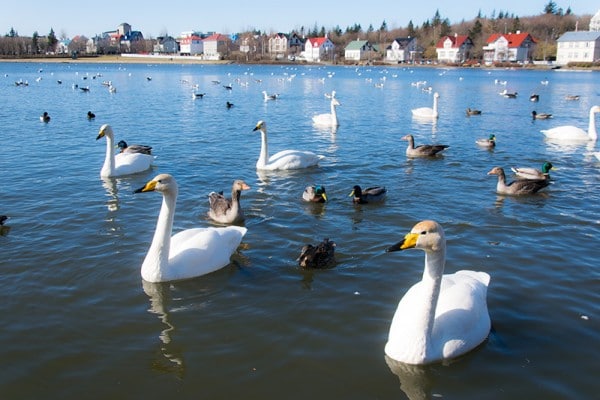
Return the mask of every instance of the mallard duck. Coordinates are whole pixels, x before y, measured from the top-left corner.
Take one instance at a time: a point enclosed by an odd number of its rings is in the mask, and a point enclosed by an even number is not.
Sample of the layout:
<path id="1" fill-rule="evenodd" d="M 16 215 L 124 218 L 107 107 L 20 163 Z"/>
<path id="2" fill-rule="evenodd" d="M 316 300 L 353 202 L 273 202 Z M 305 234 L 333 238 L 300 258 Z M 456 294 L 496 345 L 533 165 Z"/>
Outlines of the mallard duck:
<path id="1" fill-rule="evenodd" d="M 536 193 L 540 190 L 549 185 L 549 180 L 545 179 L 526 179 L 516 180 L 510 183 L 506 184 L 506 177 L 503 168 L 499 167 L 495 167 L 487 173 L 490 175 L 498 175 L 498 181 L 496 189 L 498 194 L 511 195 L 527 195 Z"/>
<path id="2" fill-rule="evenodd" d="M 157 191 L 163 195 L 163 200 L 152 242 L 141 267 L 141 274 L 143 279 L 148 282 L 162 282 L 178 280 L 201 276 L 222 268 L 230 263 L 230 257 L 237 248 L 246 232 L 247 228 L 236 226 L 200 228 L 187 229 L 171 236 L 178 191 L 177 183 L 174 177 L 168 174 L 159 174 L 140 189 L 136 189 L 135 193 Z"/>
<path id="3" fill-rule="evenodd" d="M 105 137 L 107 142 L 105 160 L 100 173 L 101 177 L 114 177 L 138 173 L 149 169 L 154 161 L 154 157 L 150 155 L 138 153 L 120 153 L 115 156 L 114 135 L 111 125 L 105 124 L 101 126 L 97 139 Z"/>
<path id="4" fill-rule="evenodd" d="M 468 108 L 466 110 L 466 115 L 468 116 L 481 115 L 482 113 L 482 111 L 480 110 Z"/>
<path id="5" fill-rule="evenodd" d="M 256 168 L 260 170 L 283 170 L 300 169 L 318 165 L 318 163 L 323 157 L 307 151 L 291 150 L 283 150 L 269 157 L 268 153 L 267 132 L 266 122 L 260 120 L 252 131 L 261 131 L 261 149 L 259 157 L 256 164 Z"/>
<path id="6" fill-rule="evenodd" d="M 491 135 L 487 138 L 481 138 L 476 140 L 476 144 L 482 147 L 489 148 L 494 148 L 496 144 L 496 138 L 494 134 L 489 134 Z"/>
<path id="7" fill-rule="evenodd" d="M 209 209 L 208 216 L 215 221 L 224 224 L 238 223 L 244 220 L 244 214 L 240 204 L 241 191 L 249 190 L 250 186 L 246 184 L 243 180 L 235 180 L 232 185 L 231 198 L 227 198 L 223 196 L 223 192 L 211 192 L 209 195 Z"/>
<path id="8" fill-rule="evenodd" d="M 48 113 L 48 112 L 45 111 L 40 117 L 40 121 L 46 123 L 50 122 L 51 118 Z"/>
<path id="9" fill-rule="evenodd" d="M 302 196 L 305 201 L 312 202 L 322 203 L 327 202 L 327 197 L 325 187 L 320 185 L 315 185 L 313 186 L 307 186 L 304 191 Z"/>
<path id="10" fill-rule="evenodd" d="M 88 110 L 87 115 L 88 120 L 90 120 L 95 119 L 96 115 L 93 112 L 89 111 Z"/>
<path id="11" fill-rule="evenodd" d="M 490 277 L 488 273 L 469 270 L 463 270 L 444 275 L 446 246 L 444 232 L 440 224 L 434 221 L 421 221 L 398 243 L 387 248 L 385 252 L 393 252 L 413 248 L 425 251 L 425 265 L 422 280 L 411 287 L 401 299 L 391 323 L 388 340 L 385 346 L 385 352 L 389 358 L 408 364 L 422 365 L 455 358 L 472 350 L 486 340 L 491 328 L 491 323 L 487 307 L 487 293 Z"/>
<path id="12" fill-rule="evenodd" d="M 364 190 L 358 185 L 354 185 L 353 189 L 349 195 L 349 197 L 353 197 L 353 203 L 358 204 L 364 204 L 372 202 L 379 202 L 385 199 L 387 191 L 385 187 L 380 186 L 370 187 Z"/>
<path id="13" fill-rule="evenodd" d="M 301 253 L 298 259 L 300 267 L 310 269 L 322 269 L 329 268 L 335 265 L 336 262 L 335 257 L 335 249 L 336 245 L 335 242 L 331 241 L 326 237 L 322 242 L 314 246 L 311 244 L 306 245 L 301 249 Z"/>
<path id="14" fill-rule="evenodd" d="M 405 140 L 409 142 L 406 151 L 406 155 L 409 157 L 429 157 L 436 156 L 440 152 L 444 150 L 450 146 L 446 145 L 440 145 L 442 144 L 434 145 L 420 145 L 416 147 L 414 145 L 414 139 L 413 135 L 409 134 L 402 137 L 401 140 Z"/>
<path id="15" fill-rule="evenodd" d="M 413 117 L 425 119 L 436 119 L 439 117 L 438 108 L 438 103 L 439 95 L 436 91 L 433 96 L 433 108 L 427 107 L 416 108 L 411 110 Z"/>
<path id="16" fill-rule="evenodd" d="M 579 127 L 571 126 L 562 126 L 540 131 L 549 139 L 563 141 L 587 141 L 591 140 L 593 141 L 597 140 L 597 134 L 595 122 L 595 113 L 600 112 L 600 106 L 597 105 L 590 108 L 589 115 L 589 123 L 587 132 Z"/>
<path id="17" fill-rule="evenodd" d="M 519 179 L 550 179 L 549 170 L 553 169 L 553 165 L 549 162 L 544 162 L 542 166 L 541 171 L 535 168 L 529 167 L 522 167 L 518 168 L 513 166 L 511 169 Z"/>
<path id="18" fill-rule="evenodd" d="M 335 96 L 331 98 L 330 105 L 331 112 L 322 114 L 316 115 L 312 117 L 313 124 L 320 126 L 335 127 L 339 126 L 339 124 L 336 111 L 336 107 L 341 105 Z"/>
<path id="19" fill-rule="evenodd" d="M 129 145 L 123 140 L 120 140 L 116 146 L 120 149 L 120 153 L 139 153 L 144 154 L 151 155 L 152 146 L 151 148 L 151 146 L 135 144 Z"/>
<path id="20" fill-rule="evenodd" d="M 537 113 L 535 110 L 531 112 L 532 118 L 533 119 L 547 119 L 552 118 L 552 114 L 546 113 Z"/>

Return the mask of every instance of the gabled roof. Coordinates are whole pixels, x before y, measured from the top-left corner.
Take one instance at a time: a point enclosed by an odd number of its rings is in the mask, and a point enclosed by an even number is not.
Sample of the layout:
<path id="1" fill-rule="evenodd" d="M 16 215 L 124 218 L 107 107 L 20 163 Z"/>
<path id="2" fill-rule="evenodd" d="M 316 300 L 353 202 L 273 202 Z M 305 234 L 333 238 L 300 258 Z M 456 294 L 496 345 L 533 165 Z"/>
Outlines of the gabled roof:
<path id="1" fill-rule="evenodd" d="M 557 42 L 563 42 L 592 41 L 597 41 L 600 37 L 600 31 L 574 31 L 572 32 L 566 32 L 557 39 Z"/>
<path id="2" fill-rule="evenodd" d="M 467 41 L 470 39 L 468 35 L 461 35 L 449 36 L 450 35 L 440 38 L 436 45 L 436 48 L 443 48 L 444 46 L 444 42 L 449 39 L 452 43 L 452 48 L 457 48 L 461 46 Z"/>
<path id="3" fill-rule="evenodd" d="M 203 39 L 203 41 L 226 41 L 230 39 L 226 36 L 221 34 L 216 33 L 218 34 L 213 34 Z"/>
<path id="4" fill-rule="evenodd" d="M 361 48 L 369 43 L 367 40 L 353 40 L 355 41 L 351 41 L 345 48 L 345 50 L 360 50 Z"/>
<path id="5" fill-rule="evenodd" d="M 318 37 L 316 38 L 311 38 L 307 39 L 311 44 L 312 47 L 319 47 L 323 45 L 328 39 L 327 37 Z"/>
<path id="6" fill-rule="evenodd" d="M 492 43 L 497 41 L 501 37 L 506 38 L 509 48 L 517 48 L 521 46 L 525 40 L 529 38 L 534 43 L 538 42 L 528 33 L 510 33 L 506 34 L 494 33 L 487 39 L 486 43 Z"/>

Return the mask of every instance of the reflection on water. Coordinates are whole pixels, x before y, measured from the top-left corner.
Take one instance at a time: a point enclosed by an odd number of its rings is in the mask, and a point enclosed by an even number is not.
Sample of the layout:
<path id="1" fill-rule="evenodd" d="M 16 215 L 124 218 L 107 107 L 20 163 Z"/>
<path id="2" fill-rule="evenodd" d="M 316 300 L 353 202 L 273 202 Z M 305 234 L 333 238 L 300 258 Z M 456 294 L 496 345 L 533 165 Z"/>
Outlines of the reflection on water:
<path id="1" fill-rule="evenodd" d="M 393 373 L 398 376 L 400 383 L 400 387 L 402 390 L 410 400 L 427 400 L 432 398 L 433 376 L 432 367 L 426 366 L 419 366 L 402 363 L 392 359 L 386 355 L 385 360 L 388 366 Z"/>
<path id="2" fill-rule="evenodd" d="M 106 190 L 108 199 L 106 203 L 107 207 L 110 212 L 119 210 L 119 203 L 117 183 L 115 178 L 108 178 L 102 177 L 102 185 Z"/>

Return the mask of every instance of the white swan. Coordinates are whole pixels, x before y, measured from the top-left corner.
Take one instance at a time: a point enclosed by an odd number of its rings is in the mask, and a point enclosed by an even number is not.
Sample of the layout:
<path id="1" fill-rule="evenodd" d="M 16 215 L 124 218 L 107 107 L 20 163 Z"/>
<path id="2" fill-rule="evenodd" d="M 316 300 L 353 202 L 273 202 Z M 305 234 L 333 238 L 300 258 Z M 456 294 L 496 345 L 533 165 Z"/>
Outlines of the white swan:
<path id="1" fill-rule="evenodd" d="M 335 127 L 339 126 L 339 124 L 336 111 L 336 107 L 341 105 L 337 99 L 333 96 L 331 99 L 330 104 L 331 112 L 317 115 L 313 116 L 312 119 L 314 124 L 320 126 Z"/>
<path id="2" fill-rule="evenodd" d="M 178 191 L 176 180 L 170 174 L 160 174 L 150 181 L 143 187 L 135 191 L 135 193 L 154 191 L 162 193 L 163 199 L 153 239 L 141 268 L 141 275 L 144 280 L 150 282 L 161 282 L 185 279 L 204 275 L 217 270 L 229 264 L 232 253 L 236 250 L 248 229 L 236 226 L 200 228 L 188 229 L 171 236 Z"/>
<path id="3" fill-rule="evenodd" d="M 413 117 L 420 118 L 435 119 L 439 117 L 438 110 L 438 105 L 439 93 L 435 92 L 433 96 L 433 108 L 427 107 L 416 108 L 411 110 Z"/>
<path id="4" fill-rule="evenodd" d="M 597 105 L 590 108 L 589 115 L 589 123 L 587 132 L 579 127 L 571 126 L 562 126 L 540 131 L 549 139 L 561 141 L 586 141 L 590 140 L 594 141 L 597 140 L 597 134 L 595 122 L 595 113 L 600 113 L 600 106 Z"/>
<path id="5" fill-rule="evenodd" d="M 266 123 L 260 120 L 252 131 L 261 130 L 261 151 L 255 167 L 260 170 L 288 170 L 305 168 L 318 165 L 319 160 L 324 157 L 307 151 L 291 150 L 283 150 L 269 157 L 268 153 L 267 132 Z"/>
<path id="6" fill-rule="evenodd" d="M 149 169 L 154 161 L 154 157 L 150 155 L 138 153 L 120 153 L 115 156 L 114 134 L 110 125 L 104 123 L 101 127 L 96 140 L 106 136 L 106 154 L 105 161 L 100 173 L 100 177 L 114 177 L 138 173 Z"/>
<path id="7" fill-rule="evenodd" d="M 425 250 L 425 267 L 422 280 L 411 287 L 400 301 L 391 324 L 388 341 L 385 347 L 385 352 L 390 358 L 408 364 L 421 365 L 457 357 L 473 349 L 486 339 L 491 327 L 486 298 L 490 277 L 487 273 L 465 270 L 450 274 L 444 275 L 446 241 L 442 227 L 436 221 L 420 221 L 402 241 L 388 248 L 387 252 L 415 248 Z"/>

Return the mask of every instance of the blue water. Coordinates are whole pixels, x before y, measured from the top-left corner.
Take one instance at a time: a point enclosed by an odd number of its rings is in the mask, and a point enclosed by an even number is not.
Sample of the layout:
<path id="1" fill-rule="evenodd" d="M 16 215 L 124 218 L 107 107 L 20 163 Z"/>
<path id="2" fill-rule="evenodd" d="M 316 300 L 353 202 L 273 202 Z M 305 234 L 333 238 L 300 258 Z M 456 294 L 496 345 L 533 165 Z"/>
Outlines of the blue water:
<path id="1" fill-rule="evenodd" d="M 0 63 L 0 168 L 2 175 L 0 213 L 8 215 L 10 230 L 0 237 L 1 351 L 0 393 L 2 398 L 255 398 L 423 399 L 595 398 L 599 390 L 597 353 L 600 343 L 600 280 L 598 240 L 600 233 L 600 163 L 591 154 L 595 144 L 567 146 L 546 141 L 539 130 L 570 124 L 587 129 L 589 107 L 600 103 L 598 72 L 580 72 L 379 67 L 22 63 Z M 383 351 L 395 306 L 409 287 L 421 278 L 423 252 L 384 253 L 386 247 L 398 241 L 421 219 L 434 219 L 443 224 L 448 241 L 446 272 L 462 269 L 484 270 L 492 276 L 487 298 L 494 331 L 483 345 L 455 362 L 405 369 L 386 360 Z M 234 179 L 243 179 L 253 188 L 241 195 L 248 232 L 230 266 L 198 279 L 162 284 L 142 283 L 139 269 L 152 237 L 161 200 L 157 193 L 132 194 L 157 173 L 174 174 L 180 187 L 174 230 L 212 225 L 206 216 L 209 191 L 229 190 Z M 117 140 L 152 145 L 156 160 L 153 170 L 123 178 L 102 180 L 99 175 L 106 144 L 95 137 L 103 123 L 112 124 Z M 496 177 L 485 175 L 493 166 L 539 166 L 551 160 L 553 184 L 538 195 L 522 198 L 501 197 L 495 194 Z M 270 153 L 289 148 L 310 150 L 325 156 L 318 169 L 256 174 L 261 135 L 251 131 L 260 119 L 268 123 Z M 300 271 L 296 260 L 303 245 L 326 237 L 336 242 L 337 267 L 323 271 Z M 413 133 L 416 143 L 441 143 L 451 145 L 438 160 L 406 159 L 402 136 Z M 434 124 L 413 120 L 409 109 L 432 105 L 432 95 L 410 84 L 422 80 L 440 94 L 440 119 Z M 389 195 L 384 203 L 353 206 L 348 195 L 354 185 L 386 185 Z M 324 92 L 337 91 L 339 126 L 337 132 L 313 127 L 310 116 L 330 110 Z M 324 205 L 306 204 L 300 198 L 305 185 L 325 184 L 330 201 Z M 493 151 L 478 148 L 474 140 L 494 134 L 498 145 Z M 554 119 L 531 121 L 531 110 L 554 114 Z M 262 91 L 281 94 L 278 101 L 263 102 Z M 520 93 L 517 99 L 507 99 L 497 94 L 504 89 Z M 191 86 L 196 84 L 206 97 L 193 100 Z M 466 117 L 466 107 L 482 109 L 482 116 Z M 38 120 L 43 110 L 53 118 L 47 125 Z M 112 95 L 102 83 L 110 80 L 118 91 Z M 541 95 L 538 104 L 527 100 L 533 91 Z M 566 94 L 580 94 L 580 101 L 565 101 Z M 85 117 L 89 109 L 97 115 L 92 122 Z M 88 94 L 71 85 L 90 86 Z M 29 86 L 15 86 L 22 78 Z"/>

